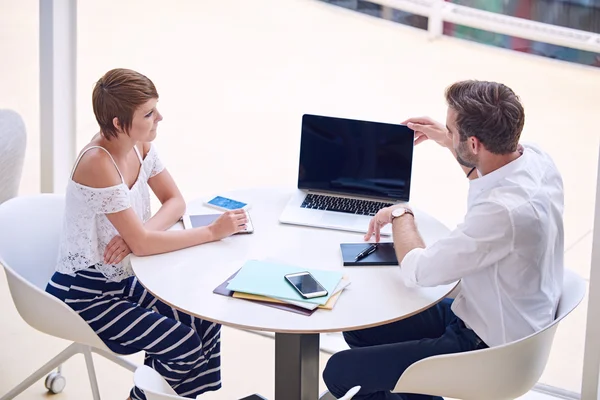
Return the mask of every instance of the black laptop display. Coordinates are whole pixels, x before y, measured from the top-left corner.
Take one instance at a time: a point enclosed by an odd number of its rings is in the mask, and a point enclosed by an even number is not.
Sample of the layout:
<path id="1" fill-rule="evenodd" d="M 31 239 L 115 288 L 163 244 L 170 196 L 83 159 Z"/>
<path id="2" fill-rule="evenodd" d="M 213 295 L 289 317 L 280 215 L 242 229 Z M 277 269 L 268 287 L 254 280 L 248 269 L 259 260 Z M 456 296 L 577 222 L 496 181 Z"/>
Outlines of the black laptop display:
<path id="1" fill-rule="evenodd" d="M 391 124 L 312 115 L 304 115 L 302 123 L 298 188 L 328 192 L 409 202 L 412 167 L 414 132 L 406 126 Z"/>

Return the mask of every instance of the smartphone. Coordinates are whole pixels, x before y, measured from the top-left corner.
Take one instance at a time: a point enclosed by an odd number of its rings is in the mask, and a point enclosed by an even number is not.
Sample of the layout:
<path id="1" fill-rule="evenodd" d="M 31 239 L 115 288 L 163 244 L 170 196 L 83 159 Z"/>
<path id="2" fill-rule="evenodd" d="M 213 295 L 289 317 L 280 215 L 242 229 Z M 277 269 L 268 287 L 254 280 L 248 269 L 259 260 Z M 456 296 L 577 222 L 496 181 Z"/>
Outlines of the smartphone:
<path id="1" fill-rule="evenodd" d="M 328 291 L 307 271 L 303 272 L 295 273 L 285 275 L 285 279 L 294 287 L 303 298 L 315 298 L 329 295 L 328 294 Z"/>
<path id="2" fill-rule="evenodd" d="M 249 204 L 221 196 L 217 196 L 204 203 L 205 205 L 224 211 L 239 209 L 249 210 Z"/>

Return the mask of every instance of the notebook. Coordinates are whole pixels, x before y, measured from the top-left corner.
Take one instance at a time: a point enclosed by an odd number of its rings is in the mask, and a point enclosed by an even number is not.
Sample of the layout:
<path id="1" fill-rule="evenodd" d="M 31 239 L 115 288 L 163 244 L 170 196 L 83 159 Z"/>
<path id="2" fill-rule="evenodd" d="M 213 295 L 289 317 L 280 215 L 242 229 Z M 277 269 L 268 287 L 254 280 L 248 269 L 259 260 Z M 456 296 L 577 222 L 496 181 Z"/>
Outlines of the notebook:
<path id="1" fill-rule="evenodd" d="M 342 277 L 342 273 L 337 271 L 317 270 L 308 269 L 296 266 L 255 260 L 249 260 L 244 265 L 236 276 L 232 279 L 227 287 L 228 290 L 283 299 L 307 302 L 320 305 L 324 305 L 328 301 Z M 283 277 L 287 274 L 296 273 L 306 271 L 310 272 L 313 276 L 327 291 L 329 295 L 316 298 L 306 299 L 301 296 Z"/>
<path id="2" fill-rule="evenodd" d="M 398 265 L 398 262 L 393 244 L 392 242 L 385 242 L 379 243 L 377 250 L 359 261 L 355 261 L 356 255 L 371 245 L 371 243 L 344 243 L 340 244 L 343 261 L 343 266 L 371 266 L 394 265 Z"/>
<path id="3" fill-rule="evenodd" d="M 311 310 L 318 308 L 329 310 L 332 310 L 340 296 L 342 292 L 350 283 L 349 278 L 343 278 L 338 285 L 329 299 L 326 304 L 322 305 L 313 304 L 313 303 L 300 302 L 289 300 L 284 300 L 263 296 L 244 293 L 236 292 L 232 293 L 234 298 L 239 298 L 257 300 L 270 302 L 277 303 L 284 303 L 296 305 L 300 307 L 307 308 Z"/>
<path id="4" fill-rule="evenodd" d="M 305 308 L 283 303 L 277 303 L 265 301 L 246 299 L 249 301 L 259 304 L 287 311 L 289 311 L 307 316 L 312 315 L 316 310 L 316 308 L 311 310 Z M 212 291 L 213 293 L 229 297 L 233 297 L 234 292 L 227 289 L 227 284 L 228 286 L 230 280 L 234 278 L 239 271 L 239 270 Z"/>

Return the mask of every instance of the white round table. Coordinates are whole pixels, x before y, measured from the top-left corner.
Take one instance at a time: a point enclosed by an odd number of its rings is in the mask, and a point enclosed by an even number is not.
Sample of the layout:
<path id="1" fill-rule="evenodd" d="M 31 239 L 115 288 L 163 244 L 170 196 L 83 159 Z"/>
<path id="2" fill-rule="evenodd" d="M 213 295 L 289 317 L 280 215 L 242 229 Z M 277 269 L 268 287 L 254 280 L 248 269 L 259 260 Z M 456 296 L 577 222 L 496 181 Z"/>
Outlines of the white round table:
<path id="1" fill-rule="evenodd" d="M 169 253 L 146 257 L 132 257 L 132 267 L 140 283 L 159 299 L 179 310 L 197 317 L 237 328 L 276 332 L 276 380 L 275 397 L 279 400 L 318 399 L 318 379 L 319 333 L 346 331 L 377 326 L 405 318 L 430 307 L 442 299 L 454 288 L 455 284 L 426 288 L 410 289 L 404 286 L 397 266 L 343 267 L 339 243 L 363 242 L 363 234 L 282 224 L 277 221 L 293 190 L 282 188 L 258 188 L 222 194 L 251 204 L 249 212 L 254 226 L 254 233 L 235 235 L 223 240 Z M 305 268 L 343 271 L 351 283 L 342 293 L 333 310 L 318 310 L 310 316 L 285 311 L 240 299 L 214 294 L 213 290 L 251 259 L 270 261 L 299 266 Z M 416 209 L 416 221 L 422 237 L 428 245 L 449 233 L 448 228 L 427 214 Z M 200 200 L 188 204 L 188 213 L 215 213 L 214 209 L 206 208 Z M 172 229 L 184 229 L 180 223 Z M 391 241 L 391 237 L 383 237 L 381 241 Z"/>

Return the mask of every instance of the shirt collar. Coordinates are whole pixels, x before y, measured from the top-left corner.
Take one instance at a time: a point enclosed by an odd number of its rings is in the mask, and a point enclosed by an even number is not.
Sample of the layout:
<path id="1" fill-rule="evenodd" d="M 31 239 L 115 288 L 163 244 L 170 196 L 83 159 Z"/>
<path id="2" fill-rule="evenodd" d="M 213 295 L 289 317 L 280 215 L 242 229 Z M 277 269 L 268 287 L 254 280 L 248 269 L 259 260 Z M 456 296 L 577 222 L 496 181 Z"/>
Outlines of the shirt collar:
<path id="1" fill-rule="evenodd" d="M 498 182 L 513 174 L 525 165 L 528 149 L 525 148 L 522 155 L 516 159 L 492 172 L 483 176 L 477 171 L 479 178 L 470 181 L 470 191 L 475 193 L 478 192 L 482 192 L 490 189 L 498 184 Z"/>

